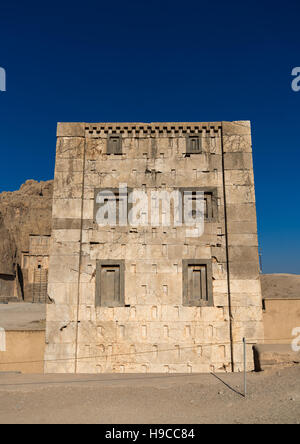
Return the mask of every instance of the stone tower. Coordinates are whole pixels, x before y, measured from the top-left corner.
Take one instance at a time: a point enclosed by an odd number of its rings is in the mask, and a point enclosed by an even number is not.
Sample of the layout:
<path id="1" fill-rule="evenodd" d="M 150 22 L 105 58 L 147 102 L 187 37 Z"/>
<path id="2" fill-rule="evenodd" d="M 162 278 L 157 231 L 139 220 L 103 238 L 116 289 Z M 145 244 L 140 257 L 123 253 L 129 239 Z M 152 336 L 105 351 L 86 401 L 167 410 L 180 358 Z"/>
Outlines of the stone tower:
<path id="1" fill-rule="evenodd" d="M 104 372 L 185 372 L 238 371 L 243 367 L 242 340 L 246 336 L 248 343 L 248 369 L 254 369 L 252 345 L 263 339 L 262 311 L 250 121 L 202 123 L 59 123 L 58 127 L 48 291 L 52 303 L 47 308 L 45 372 L 89 373 Z M 158 211 L 158 218 L 153 218 L 154 210 Z M 191 227 L 194 220 L 200 222 Z"/>

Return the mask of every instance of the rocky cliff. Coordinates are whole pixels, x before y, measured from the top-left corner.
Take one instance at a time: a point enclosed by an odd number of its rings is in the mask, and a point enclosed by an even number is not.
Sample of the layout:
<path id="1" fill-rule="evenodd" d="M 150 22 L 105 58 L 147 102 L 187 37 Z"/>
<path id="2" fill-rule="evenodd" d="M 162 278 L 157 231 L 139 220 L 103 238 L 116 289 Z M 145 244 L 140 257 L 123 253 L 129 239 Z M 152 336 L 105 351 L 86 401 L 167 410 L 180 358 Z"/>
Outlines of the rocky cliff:
<path id="1" fill-rule="evenodd" d="M 39 182 L 33 180 L 29 180 L 22 185 L 18 191 L 12 192 L 4 192 L 0 194 L 0 274 L 10 274 L 16 271 L 16 267 L 20 262 L 22 251 L 28 251 L 29 247 L 29 234 L 51 234 L 51 222 L 53 181 Z"/>
<path id="2" fill-rule="evenodd" d="M 3 215 L 0 212 L 0 275 L 14 275 L 14 268 L 15 254 L 16 248 L 14 243 L 11 238 L 10 234 L 4 223 Z"/>

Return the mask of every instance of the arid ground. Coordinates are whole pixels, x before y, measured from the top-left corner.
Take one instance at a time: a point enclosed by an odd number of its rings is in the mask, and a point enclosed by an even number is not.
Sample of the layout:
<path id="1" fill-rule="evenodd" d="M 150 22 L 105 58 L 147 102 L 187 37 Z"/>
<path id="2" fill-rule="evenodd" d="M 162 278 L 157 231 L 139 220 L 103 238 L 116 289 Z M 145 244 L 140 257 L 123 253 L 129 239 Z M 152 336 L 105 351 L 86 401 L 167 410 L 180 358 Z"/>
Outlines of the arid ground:
<path id="1" fill-rule="evenodd" d="M 0 374 L 0 423 L 106 423 L 110 424 L 129 423 L 223 423 L 238 424 L 243 423 L 300 424 L 300 366 L 286 369 L 260 373 L 248 374 L 248 396 L 245 400 L 240 393 L 243 389 L 243 374 L 195 375 L 49 375 L 44 376 Z"/>
<path id="2" fill-rule="evenodd" d="M 300 299 L 300 275 L 290 274 L 262 274 L 261 277 L 262 292 L 263 298 L 283 298 Z"/>
<path id="3" fill-rule="evenodd" d="M 28 375 L 0 373 L 0 423 L 106 423 L 110 424 L 129 423 L 224 423 L 237 424 L 241 423 L 300 424 L 300 365 L 291 368 L 248 374 L 248 395 L 245 400 L 241 394 L 243 390 L 243 374 L 194 375 L 79 375 Z M 31 304 L 10 304 L 1 306 L 0 321 L 5 328 L 39 327 L 45 316 L 45 307 Z M 283 275 L 262 275 L 263 296 L 288 293 L 289 297 L 299 297 L 299 276 Z"/>

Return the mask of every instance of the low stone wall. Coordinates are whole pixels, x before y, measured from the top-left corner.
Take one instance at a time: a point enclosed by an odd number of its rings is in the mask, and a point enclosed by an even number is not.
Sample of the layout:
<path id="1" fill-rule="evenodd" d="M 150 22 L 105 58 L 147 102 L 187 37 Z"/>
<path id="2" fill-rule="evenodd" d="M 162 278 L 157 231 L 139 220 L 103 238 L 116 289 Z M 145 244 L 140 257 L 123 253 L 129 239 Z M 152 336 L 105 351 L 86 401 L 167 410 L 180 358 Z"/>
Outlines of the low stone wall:
<path id="1" fill-rule="evenodd" d="M 268 299 L 264 300 L 264 310 L 263 315 L 265 335 L 265 344 L 290 344 L 296 337 L 292 335 L 295 328 L 300 328 L 300 295 L 298 299 Z"/>
<path id="2" fill-rule="evenodd" d="M 255 366 L 255 371 L 265 371 L 265 370 L 283 367 L 288 367 L 300 364 L 300 351 L 294 351 L 290 344 L 275 344 L 271 345 L 267 344 L 263 344 L 254 346 Z"/>
<path id="3" fill-rule="evenodd" d="M 45 330 L 19 331 L 8 331 L 2 330 L 0 333 L 0 372 L 19 372 L 27 374 L 40 373 L 44 373 L 44 360 L 45 338 Z"/>

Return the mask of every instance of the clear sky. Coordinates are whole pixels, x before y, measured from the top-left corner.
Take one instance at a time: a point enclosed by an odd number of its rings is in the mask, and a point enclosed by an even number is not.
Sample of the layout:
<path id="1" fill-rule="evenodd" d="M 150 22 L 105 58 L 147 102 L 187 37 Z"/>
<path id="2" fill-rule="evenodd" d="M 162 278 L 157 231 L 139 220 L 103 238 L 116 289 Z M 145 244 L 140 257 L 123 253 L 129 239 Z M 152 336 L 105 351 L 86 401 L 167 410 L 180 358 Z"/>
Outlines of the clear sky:
<path id="1" fill-rule="evenodd" d="M 160 1 L 127 1 L 43 2 L 3 0 L 0 7 L 0 67 L 5 68 L 7 75 L 7 92 L 0 92 L 0 143 L 1 149 L 0 172 L 0 191 L 14 191 L 27 179 L 46 180 L 53 178 L 55 155 L 56 121 L 83 121 L 87 122 L 114 121 L 197 121 L 252 120 L 252 126 L 260 245 L 263 251 L 264 272 L 281 272 L 300 273 L 299 201 L 300 121 L 300 92 L 291 91 L 292 68 L 300 66 L 300 2 L 295 0 L 283 2 L 265 1 Z"/>

